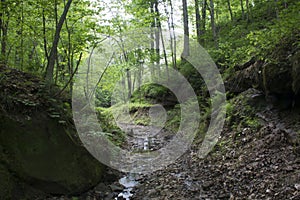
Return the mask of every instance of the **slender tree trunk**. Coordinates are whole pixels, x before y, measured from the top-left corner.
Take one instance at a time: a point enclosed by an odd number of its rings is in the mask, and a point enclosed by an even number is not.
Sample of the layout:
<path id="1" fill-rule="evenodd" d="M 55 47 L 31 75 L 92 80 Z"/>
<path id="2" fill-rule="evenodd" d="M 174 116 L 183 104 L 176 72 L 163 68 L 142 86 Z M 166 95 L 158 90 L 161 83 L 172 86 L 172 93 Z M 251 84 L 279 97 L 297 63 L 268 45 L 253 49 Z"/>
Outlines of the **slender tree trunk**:
<path id="1" fill-rule="evenodd" d="M 169 79 L 169 70 L 167 56 L 165 45 L 163 36 L 162 31 L 161 25 L 160 23 L 159 32 L 160 30 L 162 44 L 164 57 L 165 64 L 167 76 L 168 81 Z"/>
<path id="2" fill-rule="evenodd" d="M 247 14 L 247 22 L 250 22 L 251 15 L 250 17 L 251 13 L 251 12 L 249 4 L 249 0 L 246 0 L 246 4 Z"/>
<path id="3" fill-rule="evenodd" d="M 200 45 L 201 41 L 201 27 L 200 29 L 201 23 L 200 13 L 199 6 L 199 0 L 195 0 L 195 9 L 196 25 L 197 41 Z"/>
<path id="4" fill-rule="evenodd" d="M 168 27 L 170 39 L 170 47 L 171 51 L 172 65 L 173 69 L 176 69 L 176 65 L 174 49 L 174 38 L 175 34 L 173 25 L 173 11 L 172 9 L 171 11 L 171 16 L 168 14 L 170 14 L 167 9 L 167 5 L 165 4 L 164 3 L 165 7 L 165 12 L 168 17 L 167 24 L 168 22 Z M 171 10 L 172 8 L 172 7 L 171 5 Z"/>
<path id="5" fill-rule="evenodd" d="M 204 35 L 206 30 L 206 14 L 207 4 L 207 0 L 202 0 L 202 26 L 201 35 Z M 201 39 L 201 43 L 203 46 L 205 42 L 204 39 Z"/>
<path id="6" fill-rule="evenodd" d="M 173 58 L 173 66 L 176 70 L 177 69 L 177 65 L 176 61 L 177 63 L 176 52 L 176 36 L 174 24 L 174 10 L 172 2 L 172 0 L 169 0 L 171 12 L 171 26 L 173 34 L 171 37 L 173 42 L 173 48 L 172 52 Z"/>
<path id="7" fill-rule="evenodd" d="M 215 20 L 215 15 L 214 4 L 213 0 L 210 0 L 210 8 L 211 24 L 212 32 L 213 36 L 213 40 L 215 44 L 215 47 L 218 48 L 217 41 L 216 27 Z"/>
<path id="8" fill-rule="evenodd" d="M 77 62 L 76 67 L 74 71 L 70 76 L 69 80 L 68 81 L 62 89 L 56 94 L 54 95 L 57 96 L 58 96 L 62 94 L 64 90 L 68 87 L 69 84 L 70 86 L 70 96 L 72 96 L 73 88 L 73 79 L 75 74 L 77 73 L 78 69 L 79 66 L 82 58 L 82 53 L 80 53 L 79 60 Z"/>
<path id="9" fill-rule="evenodd" d="M 139 93 L 139 99 L 141 103 L 141 88 L 140 88 L 142 84 L 142 76 L 143 70 L 142 71 L 143 66 L 143 63 L 140 63 L 139 69 L 138 72 L 138 78 L 137 83 L 138 81 L 137 86 Z"/>
<path id="10" fill-rule="evenodd" d="M 6 1 L 5 0 L 1 0 L 1 7 L 0 20 L 1 38 L 1 61 L 3 64 L 7 64 L 7 41 L 8 23 L 8 19 L 5 20 L 5 14 L 7 17 L 9 13 L 7 11 Z"/>
<path id="11" fill-rule="evenodd" d="M 182 58 L 187 58 L 185 57 L 189 56 L 190 51 L 189 48 L 189 32 L 188 15 L 187 4 L 187 0 L 182 0 L 183 10 L 183 15 L 184 31 L 184 48 L 182 54 Z"/>
<path id="12" fill-rule="evenodd" d="M 155 43 L 154 45 L 155 37 L 154 33 L 155 31 L 155 19 L 152 19 L 151 25 L 151 29 L 150 38 L 151 39 L 150 44 L 151 55 L 150 56 L 150 65 L 151 63 L 150 69 L 151 77 L 152 79 L 155 75 L 154 66 L 154 62 L 155 58 L 154 60 L 155 50 Z M 154 14 L 154 4 L 151 0 L 150 7 L 150 11 L 152 17 Z"/>
<path id="13" fill-rule="evenodd" d="M 46 22 L 45 11 L 43 7 L 42 14 L 43 30 L 43 41 L 44 45 L 43 43 L 44 48 L 45 56 L 47 60 L 47 64 L 49 61 L 49 57 L 48 50 L 47 45 L 48 47 L 47 43 L 46 30 Z"/>
<path id="14" fill-rule="evenodd" d="M 21 34 L 20 32 L 21 36 L 20 47 L 21 51 L 20 49 L 21 53 L 21 70 L 23 70 L 24 64 L 24 32 L 23 34 L 24 30 L 24 4 L 23 0 L 21 2 L 21 29 L 20 27 L 21 31 L 20 29 Z"/>
<path id="15" fill-rule="evenodd" d="M 154 5 L 155 9 L 155 24 L 156 22 L 155 27 L 156 25 L 155 30 L 155 43 L 156 55 L 155 60 L 156 64 L 156 68 L 158 71 L 158 75 L 161 76 L 160 67 L 160 32 L 159 28 L 160 20 L 160 14 L 158 8 L 158 1 L 155 1 Z"/>
<path id="16" fill-rule="evenodd" d="M 135 89 L 135 86 L 137 77 L 137 73 L 138 72 L 134 71 L 133 78 L 132 87 L 132 91 L 136 90 Z"/>
<path id="17" fill-rule="evenodd" d="M 242 20 L 246 19 L 245 18 L 245 15 L 243 3 L 243 0 L 240 0 L 240 4 L 242 13 Z"/>
<path id="18" fill-rule="evenodd" d="M 129 69 L 127 67 L 126 71 L 127 79 L 128 93 L 128 101 L 130 101 L 130 98 L 132 94 L 132 89 L 131 91 L 132 86 L 131 79 L 131 73 Z"/>
<path id="19" fill-rule="evenodd" d="M 229 11 L 231 21 L 233 21 L 233 15 L 231 5 L 230 0 L 227 0 L 228 11 Z"/>
<path id="20" fill-rule="evenodd" d="M 57 48 L 60 36 L 60 33 L 65 20 L 70 7 L 72 2 L 72 0 L 68 0 L 67 4 L 66 4 L 63 12 L 60 18 L 56 29 L 52 46 L 50 53 L 49 59 L 46 70 L 46 74 L 45 78 L 48 84 L 52 84 L 53 82 L 53 75 L 54 67 L 57 55 Z"/>
<path id="21" fill-rule="evenodd" d="M 58 25 L 58 13 L 57 4 L 57 0 L 54 0 L 54 11 L 55 25 L 55 29 L 57 29 Z M 55 57 L 56 69 L 55 84 L 57 84 L 59 73 L 59 64 L 58 60 L 57 51 Z M 66 20 L 65 21 L 66 23 Z"/>

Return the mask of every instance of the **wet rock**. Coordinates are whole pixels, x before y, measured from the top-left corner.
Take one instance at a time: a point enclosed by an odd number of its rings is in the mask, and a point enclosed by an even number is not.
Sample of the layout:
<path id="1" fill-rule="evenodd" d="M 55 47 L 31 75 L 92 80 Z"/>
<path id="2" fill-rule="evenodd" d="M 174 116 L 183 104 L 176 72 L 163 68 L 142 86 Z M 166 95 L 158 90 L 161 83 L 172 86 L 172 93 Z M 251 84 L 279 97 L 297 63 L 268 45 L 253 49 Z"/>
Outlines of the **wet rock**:
<path id="1" fill-rule="evenodd" d="M 124 188 L 118 185 L 112 184 L 110 185 L 109 186 L 111 190 L 111 191 L 115 192 L 119 192 L 123 190 Z"/>
<path id="2" fill-rule="evenodd" d="M 32 115 L 30 120 L 15 119 L 0 112 L 0 144 L 3 148 L 4 153 L 7 159 L 4 161 L 10 171 L 15 172 L 17 177 L 21 177 L 28 184 L 44 192 L 54 194 L 66 194 L 79 193 L 84 191 L 95 185 L 102 177 L 104 173 L 104 167 L 96 160 L 82 147 L 75 143 L 68 135 L 74 129 L 69 129 L 60 124 L 54 119 L 50 118 L 44 113 L 36 113 Z"/>

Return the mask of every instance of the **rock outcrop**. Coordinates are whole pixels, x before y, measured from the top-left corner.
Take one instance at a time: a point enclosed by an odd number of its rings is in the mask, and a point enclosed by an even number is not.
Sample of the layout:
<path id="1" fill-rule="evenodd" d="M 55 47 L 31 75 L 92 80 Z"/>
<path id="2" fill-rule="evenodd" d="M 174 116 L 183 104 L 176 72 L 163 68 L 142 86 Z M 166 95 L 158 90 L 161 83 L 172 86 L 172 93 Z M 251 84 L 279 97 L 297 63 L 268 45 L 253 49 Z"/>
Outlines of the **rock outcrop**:
<path id="1" fill-rule="evenodd" d="M 285 101 L 288 99 L 290 103 L 294 104 L 297 99 L 299 95 L 300 83 L 300 51 L 295 51 L 295 52 L 286 56 L 285 59 L 277 61 L 262 61 L 260 60 L 255 62 L 248 67 L 235 72 L 234 76 L 232 76 L 225 82 L 226 90 L 233 93 L 240 93 L 250 88 L 258 89 L 264 92 L 266 96 L 267 100 L 272 99 L 275 101 Z"/>
<path id="2" fill-rule="evenodd" d="M 42 194 L 76 194 L 85 191 L 94 186 L 101 181 L 105 173 L 105 167 L 91 156 L 76 138 L 77 134 L 71 119 L 64 107 L 64 103 L 57 98 L 52 97 L 43 91 L 43 84 L 37 78 L 19 71 L 10 69 L 2 66 L 0 69 L 0 167 L 0 199 L 31 199 Z"/>

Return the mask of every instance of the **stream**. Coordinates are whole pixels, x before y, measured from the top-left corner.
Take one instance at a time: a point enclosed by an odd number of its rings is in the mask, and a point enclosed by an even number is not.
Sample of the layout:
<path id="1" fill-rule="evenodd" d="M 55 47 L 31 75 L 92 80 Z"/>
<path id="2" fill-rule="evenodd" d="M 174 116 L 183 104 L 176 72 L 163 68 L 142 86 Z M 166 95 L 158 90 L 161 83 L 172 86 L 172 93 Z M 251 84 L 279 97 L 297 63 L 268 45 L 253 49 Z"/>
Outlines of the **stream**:
<path id="1" fill-rule="evenodd" d="M 154 151 L 164 146 L 167 141 L 171 139 L 171 133 L 159 127 L 151 126 L 146 126 L 131 124 L 120 124 L 120 127 L 126 132 L 127 136 L 127 140 L 130 151 L 136 151 L 140 152 L 147 151 Z M 139 174 L 128 173 L 123 177 L 119 180 L 119 184 L 124 187 L 123 191 L 119 193 L 115 200 L 122 199 L 130 200 L 133 195 L 132 190 L 139 184 L 138 180 L 143 176 Z"/>
<path id="2" fill-rule="evenodd" d="M 130 197 L 133 196 L 133 193 L 131 193 L 133 189 L 138 183 L 138 181 L 136 179 L 136 175 L 130 173 L 120 179 L 119 182 L 123 187 L 124 185 L 124 189 L 120 194 L 119 192 L 118 197 L 114 198 L 117 200 L 120 196 L 123 199 L 130 200 Z"/>

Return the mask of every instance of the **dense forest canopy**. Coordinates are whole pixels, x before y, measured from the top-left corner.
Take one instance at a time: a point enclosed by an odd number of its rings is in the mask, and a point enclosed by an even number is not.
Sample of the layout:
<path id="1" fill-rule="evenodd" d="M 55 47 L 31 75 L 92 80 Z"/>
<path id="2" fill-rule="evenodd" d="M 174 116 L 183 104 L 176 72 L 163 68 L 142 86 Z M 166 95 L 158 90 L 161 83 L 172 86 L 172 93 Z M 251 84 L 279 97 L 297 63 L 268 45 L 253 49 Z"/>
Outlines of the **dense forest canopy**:
<path id="1" fill-rule="evenodd" d="M 0 18 L 1 42 L 1 63 L 22 70 L 31 72 L 39 75 L 62 87 L 67 87 L 71 91 L 74 75 L 82 62 L 89 54 L 92 48 L 101 48 L 101 42 L 108 37 L 114 37 L 122 43 L 121 33 L 130 30 L 141 28 L 159 28 L 150 35 L 152 39 L 151 46 L 152 50 L 148 52 L 143 51 L 137 52 L 126 52 L 126 60 L 127 64 L 146 58 L 154 63 L 165 63 L 177 70 L 180 67 L 178 62 L 180 58 L 175 56 L 179 53 L 175 50 L 176 36 L 171 39 L 171 52 L 166 59 L 163 50 L 159 51 L 155 47 L 164 40 L 159 32 L 160 28 L 170 32 L 181 31 L 191 38 L 195 38 L 211 55 L 221 69 L 228 69 L 247 61 L 254 57 L 258 59 L 273 59 L 267 56 L 280 44 L 293 42 L 289 44 L 299 49 L 299 2 L 291 0 L 263 1 L 251 0 L 220 0 L 182 1 L 158 0 L 146 1 L 140 0 L 120 1 L 81 1 L 71 0 L 67 1 L 57 0 L 46 1 L 20 0 L 2 0 Z M 122 62 L 118 54 L 114 60 L 120 73 L 126 73 L 126 64 L 116 64 Z M 136 58 L 137 53 L 141 58 Z M 138 75 L 131 74 L 127 77 Z"/>

